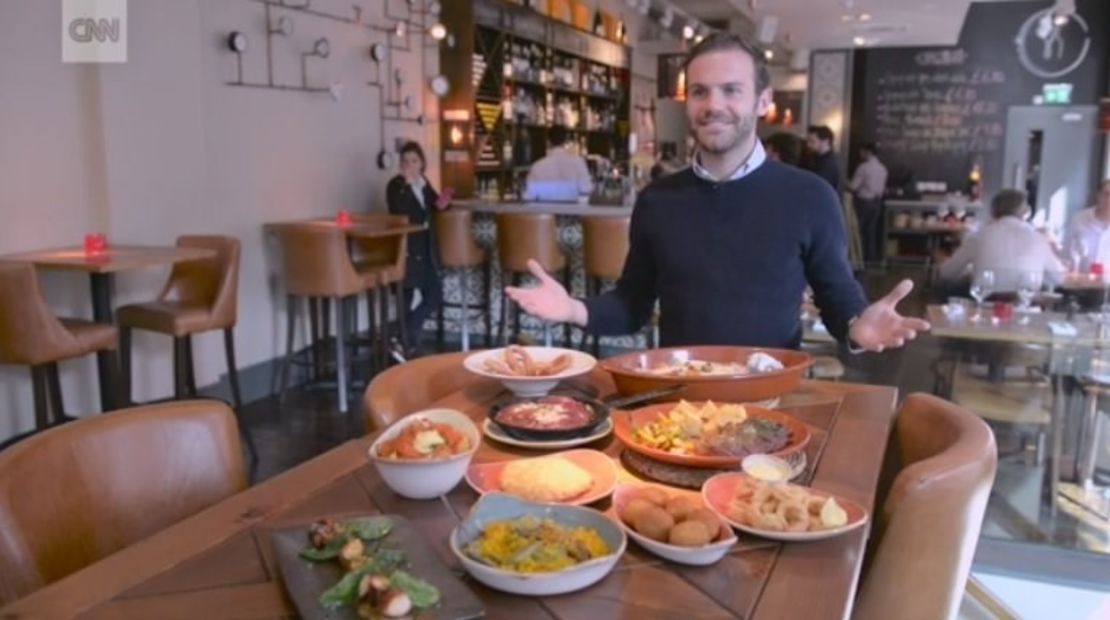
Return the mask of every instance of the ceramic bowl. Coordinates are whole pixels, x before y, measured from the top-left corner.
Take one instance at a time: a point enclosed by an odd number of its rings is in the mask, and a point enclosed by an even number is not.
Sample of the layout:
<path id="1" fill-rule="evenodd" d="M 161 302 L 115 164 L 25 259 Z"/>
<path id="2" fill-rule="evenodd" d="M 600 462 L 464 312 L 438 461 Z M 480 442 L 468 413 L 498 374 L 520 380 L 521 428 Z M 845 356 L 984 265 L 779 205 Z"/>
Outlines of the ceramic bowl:
<path id="1" fill-rule="evenodd" d="M 399 420 L 385 430 L 371 445 L 368 455 L 384 482 L 397 494 L 410 499 L 431 499 L 446 494 L 462 480 L 472 459 L 480 444 L 481 438 L 479 429 L 464 413 L 449 409 L 430 409 L 411 414 Z M 378 449 L 383 442 L 391 440 L 417 419 L 426 419 L 433 422 L 448 424 L 466 435 L 470 442 L 470 448 L 465 452 L 451 457 L 436 459 L 398 459 L 379 456 Z"/>

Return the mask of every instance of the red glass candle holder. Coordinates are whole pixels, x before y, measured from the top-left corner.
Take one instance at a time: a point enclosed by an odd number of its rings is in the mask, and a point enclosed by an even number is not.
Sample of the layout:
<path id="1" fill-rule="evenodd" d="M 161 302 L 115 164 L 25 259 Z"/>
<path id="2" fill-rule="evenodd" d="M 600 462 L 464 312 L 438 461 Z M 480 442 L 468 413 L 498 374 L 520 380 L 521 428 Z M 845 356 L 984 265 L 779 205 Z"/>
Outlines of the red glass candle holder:
<path id="1" fill-rule="evenodd" d="M 1100 262 L 1092 262 L 1089 269 L 1089 273 L 1092 279 L 1099 279 L 1103 277 L 1104 273 L 1104 265 Z"/>
<path id="2" fill-rule="evenodd" d="M 107 239 L 105 233 L 90 233 L 85 235 L 84 244 L 84 250 L 87 255 L 102 255 L 107 249 Z"/>
<path id="3" fill-rule="evenodd" d="M 1013 303 L 997 302 L 992 305 L 992 313 L 994 317 L 1000 321 L 1007 321 L 1012 320 L 1014 313 Z"/>
<path id="4" fill-rule="evenodd" d="M 345 209 L 342 209 L 337 212 L 336 221 L 337 225 L 341 227 L 348 227 L 352 222 L 351 216 L 349 211 Z"/>

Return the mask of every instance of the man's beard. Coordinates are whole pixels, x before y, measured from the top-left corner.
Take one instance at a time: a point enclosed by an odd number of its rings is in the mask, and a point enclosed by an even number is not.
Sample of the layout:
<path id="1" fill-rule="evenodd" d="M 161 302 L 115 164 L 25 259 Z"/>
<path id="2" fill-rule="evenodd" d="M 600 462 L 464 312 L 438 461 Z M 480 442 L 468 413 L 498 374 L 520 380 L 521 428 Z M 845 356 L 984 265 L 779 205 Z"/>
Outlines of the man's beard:
<path id="1" fill-rule="evenodd" d="M 753 108 L 752 114 L 738 115 L 728 111 L 704 115 L 700 121 L 717 121 L 726 123 L 734 129 L 731 133 L 717 134 L 708 140 L 703 140 L 700 135 L 700 122 L 692 128 L 692 132 L 699 149 L 705 152 L 717 155 L 726 153 L 738 147 L 746 140 L 754 135 L 757 117 Z"/>

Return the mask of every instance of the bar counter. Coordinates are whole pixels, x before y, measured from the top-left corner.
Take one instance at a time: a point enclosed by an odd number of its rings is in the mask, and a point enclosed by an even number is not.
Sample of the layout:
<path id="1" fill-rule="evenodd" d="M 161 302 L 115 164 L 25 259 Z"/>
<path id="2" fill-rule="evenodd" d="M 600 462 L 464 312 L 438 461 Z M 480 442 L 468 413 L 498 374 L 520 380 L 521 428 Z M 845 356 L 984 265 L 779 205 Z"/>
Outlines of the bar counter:
<path id="1" fill-rule="evenodd" d="M 576 217 L 589 216 L 608 216 L 619 217 L 630 216 L 632 212 L 632 206 L 599 205 L 565 202 L 503 202 L 467 199 L 453 201 L 451 206 L 473 211 L 479 213 L 548 213 L 560 216 Z"/>

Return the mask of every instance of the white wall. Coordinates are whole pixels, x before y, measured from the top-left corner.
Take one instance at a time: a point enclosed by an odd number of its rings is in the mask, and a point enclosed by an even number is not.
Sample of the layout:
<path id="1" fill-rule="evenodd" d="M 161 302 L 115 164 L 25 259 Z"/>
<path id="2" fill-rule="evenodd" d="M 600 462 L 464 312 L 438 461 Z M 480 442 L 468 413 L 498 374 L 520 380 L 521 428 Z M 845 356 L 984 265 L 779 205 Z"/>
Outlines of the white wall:
<path id="1" fill-rule="evenodd" d="M 247 0 L 131 0 L 128 11 L 128 62 L 120 65 L 77 65 L 60 63 L 60 0 L 6 0 L 0 4 L 0 133 L 0 254 L 78 244 L 86 232 L 104 230 L 115 243 L 170 244 L 179 234 L 208 232 L 238 236 L 243 244 L 237 341 L 240 367 L 276 357 L 282 345 L 283 310 L 280 291 L 271 286 L 273 261 L 260 228 L 264 222 L 331 214 L 340 208 L 383 209 L 383 185 L 395 171 L 379 171 L 373 162 L 380 147 L 378 91 L 365 84 L 376 73 L 367 53 L 370 42 L 385 41 L 387 34 L 279 9 L 296 23 L 293 37 L 274 39 L 275 81 L 288 84 L 300 83 L 300 55 L 319 35 L 330 38 L 333 53 L 327 60 L 309 58 L 309 79 L 313 86 L 343 81 L 343 101 L 336 103 L 328 95 L 231 87 L 224 84 L 235 78 L 235 56 L 223 46 L 227 31 L 242 30 L 251 40 L 243 61 L 246 81 L 266 81 L 263 5 Z M 168 338 L 138 336 L 135 343 L 134 396 L 141 401 L 171 393 L 171 354 Z M 0 366 L 0 438 L 32 428 L 30 381 L 26 368 Z M 90 316 L 88 279 L 80 275 L 44 273 L 41 277 L 49 302 L 58 314 Z M 62 364 L 63 389 L 70 413 L 87 413 L 99 410 L 92 357 Z M 419 98 L 438 63 L 438 51 L 412 40 L 410 52 L 395 51 L 395 63 L 410 77 L 403 92 Z M 153 297 L 166 274 L 165 268 L 123 273 L 116 279 L 116 304 Z M 195 340 L 199 384 L 216 382 L 225 371 L 220 335 L 211 333 Z M 390 149 L 396 137 L 420 138 L 431 155 L 438 152 L 438 126 L 386 121 L 384 131 Z M 313 0 L 314 10 L 350 15 L 351 0 Z M 392 24 L 382 16 L 382 2 L 364 1 L 364 21 L 383 26 Z M 424 93 L 427 118 L 438 117 L 433 97 Z M 405 0 L 390 0 L 390 13 L 404 15 Z M 437 157 L 429 155 L 429 177 L 438 181 Z"/>

